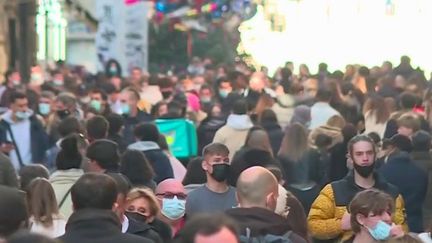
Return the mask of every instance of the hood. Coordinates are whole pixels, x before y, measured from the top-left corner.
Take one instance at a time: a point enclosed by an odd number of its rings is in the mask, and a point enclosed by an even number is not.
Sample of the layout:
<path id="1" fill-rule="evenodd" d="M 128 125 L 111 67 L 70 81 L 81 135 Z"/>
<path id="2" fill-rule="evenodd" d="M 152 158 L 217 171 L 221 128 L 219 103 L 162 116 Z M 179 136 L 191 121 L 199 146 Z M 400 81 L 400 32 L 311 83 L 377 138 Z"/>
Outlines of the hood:
<path id="1" fill-rule="evenodd" d="M 285 108 L 294 107 L 295 103 L 295 102 L 294 98 L 290 95 L 286 94 L 282 95 L 277 96 L 277 102 L 280 106 Z"/>
<path id="2" fill-rule="evenodd" d="M 8 110 L 2 115 L 2 119 L 11 124 L 17 123 L 16 122 L 12 120 L 12 110 L 8 109 L 10 110 Z M 34 110 L 28 109 L 28 111 L 30 115 L 30 117 L 33 116 L 34 112 L 32 111 Z"/>
<path id="3" fill-rule="evenodd" d="M 228 116 L 227 122 L 227 126 L 228 126 L 236 130 L 247 130 L 253 127 L 253 124 L 249 116 L 247 115 L 240 115 L 232 114 Z"/>
<path id="4" fill-rule="evenodd" d="M 50 182 L 52 183 L 59 184 L 72 184 L 76 182 L 84 173 L 85 172 L 81 169 L 71 169 L 67 170 L 58 170 L 53 173 L 50 178 Z"/>
<path id="5" fill-rule="evenodd" d="M 138 141 L 140 142 L 136 142 L 128 146 L 127 149 L 131 150 L 146 151 L 152 150 L 156 150 L 160 149 L 159 145 L 157 143 L 150 141 Z"/>
<path id="6" fill-rule="evenodd" d="M 252 208 L 235 208 L 227 210 L 226 214 L 233 218 L 235 221 L 239 223 L 241 230 L 244 235 L 246 229 L 249 229 L 252 237 L 267 234 L 279 235 L 283 235 L 291 230 L 287 219 L 267 209 L 263 208 L 254 207 Z"/>

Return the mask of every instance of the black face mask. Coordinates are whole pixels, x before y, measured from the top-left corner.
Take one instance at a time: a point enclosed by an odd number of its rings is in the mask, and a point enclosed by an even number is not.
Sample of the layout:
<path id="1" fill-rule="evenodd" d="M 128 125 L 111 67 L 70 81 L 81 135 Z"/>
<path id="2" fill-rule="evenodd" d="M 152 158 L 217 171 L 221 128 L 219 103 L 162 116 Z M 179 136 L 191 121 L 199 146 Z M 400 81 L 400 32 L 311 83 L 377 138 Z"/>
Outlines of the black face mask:
<path id="1" fill-rule="evenodd" d="M 374 171 L 375 167 L 375 162 L 372 164 L 368 166 L 361 166 L 357 164 L 354 161 L 353 166 L 354 168 L 357 173 L 361 176 L 365 178 L 369 177 Z"/>
<path id="2" fill-rule="evenodd" d="M 221 164 L 214 164 L 213 167 L 213 171 L 211 174 L 211 175 L 216 181 L 221 182 L 225 181 L 228 178 L 230 170 L 230 165 L 225 163 Z"/>
<path id="3" fill-rule="evenodd" d="M 70 111 L 66 109 L 64 110 L 59 110 L 57 111 L 57 115 L 58 115 L 61 120 L 62 118 L 62 120 L 70 115 Z"/>
<path id="4" fill-rule="evenodd" d="M 173 92 L 171 91 L 163 91 L 161 92 L 163 99 L 167 99 L 171 96 Z"/>
<path id="5" fill-rule="evenodd" d="M 147 216 L 141 214 L 136 212 L 125 212 L 125 214 L 128 219 L 132 219 L 139 222 L 146 223 L 147 217 Z"/>

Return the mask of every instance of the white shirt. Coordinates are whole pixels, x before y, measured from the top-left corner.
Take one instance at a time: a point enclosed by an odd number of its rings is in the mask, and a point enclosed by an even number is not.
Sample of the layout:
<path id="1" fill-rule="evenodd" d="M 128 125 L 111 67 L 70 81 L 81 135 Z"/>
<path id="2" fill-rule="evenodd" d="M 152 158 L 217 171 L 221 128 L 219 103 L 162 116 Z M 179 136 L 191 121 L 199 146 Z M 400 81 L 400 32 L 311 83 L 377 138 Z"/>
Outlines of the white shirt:
<path id="1" fill-rule="evenodd" d="M 35 221 L 33 217 L 30 218 L 31 226 L 30 232 L 31 231 L 32 232 L 41 234 L 50 238 L 56 238 L 63 235 L 65 232 L 66 220 L 57 216 L 53 219 L 53 225 L 49 227 L 47 227 L 38 222 Z"/>
<path id="2" fill-rule="evenodd" d="M 129 225 L 129 220 L 124 214 L 123 216 L 122 229 L 122 233 L 126 233 L 128 229 Z"/>

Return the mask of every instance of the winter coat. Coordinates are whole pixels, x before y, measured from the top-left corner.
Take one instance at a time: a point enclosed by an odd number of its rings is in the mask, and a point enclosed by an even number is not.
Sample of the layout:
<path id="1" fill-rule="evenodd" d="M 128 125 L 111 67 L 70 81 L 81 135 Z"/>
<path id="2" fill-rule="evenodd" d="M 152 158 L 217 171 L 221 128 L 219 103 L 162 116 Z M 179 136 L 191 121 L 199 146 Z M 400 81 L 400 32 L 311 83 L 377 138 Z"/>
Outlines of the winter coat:
<path id="1" fill-rule="evenodd" d="M 13 187 L 18 187 L 18 180 L 16 172 L 10 160 L 6 155 L 1 152 L 0 153 L 0 185 L 8 186 Z"/>
<path id="2" fill-rule="evenodd" d="M 154 180 L 158 185 L 162 181 L 169 178 L 174 178 L 173 168 L 172 167 L 170 161 L 168 157 L 163 150 L 161 150 L 158 144 L 154 142 L 148 141 L 141 141 L 132 144 L 128 146 L 128 150 L 137 150 L 143 152 L 146 157 L 152 166 L 156 174 Z"/>
<path id="3" fill-rule="evenodd" d="M 135 142 L 134 129 L 137 124 L 144 122 L 149 122 L 153 121 L 153 117 L 144 111 L 139 110 L 136 116 L 135 117 L 125 116 L 124 119 L 124 128 L 122 136 L 123 136 L 123 140 L 126 145 L 129 145 Z"/>
<path id="4" fill-rule="evenodd" d="M 198 145 L 198 151 L 200 155 L 204 147 L 212 142 L 218 129 L 225 125 L 226 121 L 225 118 L 221 117 L 213 117 L 209 116 L 201 122 L 201 123 L 197 129 Z"/>
<path id="5" fill-rule="evenodd" d="M 67 220 L 73 212 L 73 207 L 70 192 L 70 190 L 73 185 L 84 173 L 84 171 L 80 169 L 71 169 L 67 170 L 60 170 L 56 171 L 52 174 L 50 178 L 50 182 L 54 190 L 54 191 L 58 205 L 65 198 L 64 202 L 59 209 L 60 214 Z"/>
<path id="6" fill-rule="evenodd" d="M 427 175 L 423 170 L 419 168 L 411 161 L 410 156 L 407 152 L 397 152 L 399 153 L 390 155 L 386 163 L 379 169 L 379 171 L 387 181 L 397 187 L 405 201 L 408 225 L 411 232 L 419 233 L 423 231 L 423 227 L 422 208 L 426 193 L 428 180 Z"/>
<path id="7" fill-rule="evenodd" d="M 323 188 L 311 207 L 308 217 L 308 224 L 311 235 L 320 240 L 331 240 L 336 243 L 340 239 L 345 240 L 350 238 L 354 232 L 350 231 L 345 231 L 341 229 L 341 220 L 347 209 L 348 205 L 357 193 L 364 190 L 364 189 L 355 184 L 353 172 L 350 172 L 346 177 L 341 180 L 330 183 Z M 405 207 L 403 199 L 396 187 L 386 182 L 379 174 L 375 173 L 375 183 L 374 188 L 378 189 L 387 193 L 395 200 L 395 212 L 393 215 L 393 222 L 400 225 L 405 223 Z M 406 229 L 407 231 L 407 225 L 402 225 Z"/>
<path id="8" fill-rule="evenodd" d="M 154 241 L 135 235 L 121 233 L 121 224 L 116 214 L 110 210 L 92 209 L 82 209 L 73 213 L 69 219 L 66 226 L 66 233 L 57 239 L 64 243 L 120 243 L 150 243 Z"/>
<path id="9" fill-rule="evenodd" d="M 425 151 L 427 152 L 415 152 L 415 151 L 411 153 L 411 158 L 414 164 L 418 166 L 420 168 L 427 174 L 428 178 L 428 182 L 426 196 L 423 205 L 423 223 L 425 227 L 426 228 L 432 225 L 432 157 L 430 153 L 431 152 Z"/>
<path id="10" fill-rule="evenodd" d="M 272 109 L 275 113 L 279 124 L 282 129 L 285 129 L 288 124 L 289 126 L 292 117 L 294 113 L 295 101 L 293 97 L 291 95 L 285 94 L 286 95 L 281 95 L 276 97 L 276 102 L 273 106 Z"/>
<path id="11" fill-rule="evenodd" d="M 227 146 L 230 152 L 229 157 L 231 161 L 234 155 L 245 143 L 246 138 L 249 131 L 249 129 L 253 127 L 252 121 L 250 119 L 248 115 L 238 115 L 232 114 L 228 116 L 226 125 L 222 127 L 216 132 L 213 142 L 218 142 L 223 144 Z"/>
<path id="12" fill-rule="evenodd" d="M 277 154 L 279 151 L 284 134 L 282 130 L 280 125 L 277 123 L 268 123 L 266 122 L 261 124 L 262 126 L 266 131 L 269 137 L 273 153 L 273 154 Z"/>
<path id="13" fill-rule="evenodd" d="M 129 223 L 129 224 L 128 228 L 126 232 L 130 234 L 137 235 L 154 241 L 154 243 L 163 243 L 162 239 L 152 226 L 149 225 L 145 223 L 139 222 L 133 219 L 129 218 L 128 217 Z"/>
<path id="14" fill-rule="evenodd" d="M 266 208 L 253 207 L 251 208 L 235 208 L 227 210 L 225 213 L 235 221 L 238 223 L 240 231 L 240 235 L 247 235 L 249 230 L 250 236 L 255 237 L 269 235 L 282 236 L 292 230 L 286 218 L 277 214 Z M 302 243 L 307 241 L 298 235 L 293 232 L 290 236 L 291 241 L 297 243 Z"/>

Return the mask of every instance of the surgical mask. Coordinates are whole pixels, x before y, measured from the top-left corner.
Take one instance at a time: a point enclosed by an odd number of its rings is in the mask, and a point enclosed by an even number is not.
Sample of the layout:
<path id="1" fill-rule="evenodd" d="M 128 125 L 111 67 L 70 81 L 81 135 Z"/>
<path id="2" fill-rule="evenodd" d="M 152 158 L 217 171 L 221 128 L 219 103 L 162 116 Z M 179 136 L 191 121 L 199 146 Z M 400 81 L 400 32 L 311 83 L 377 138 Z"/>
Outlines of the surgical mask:
<path id="1" fill-rule="evenodd" d="M 368 230 L 371 236 L 376 240 L 385 240 L 389 238 L 391 233 L 391 226 L 381 220 L 380 219 L 373 229 L 366 227 Z"/>
<path id="2" fill-rule="evenodd" d="M 66 109 L 64 110 L 59 110 L 58 109 L 57 114 L 61 120 L 62 119 L 63 119 L 69 116 L 70 115 L 70 111 Z"/>
<path id="3" fill-rule="evenodd" d="M 44 103 L 39 103 L 38 107 L 39 109 L 40 114 L 44 115 L 48 115 L 50 112 L 50 104 Z"/>
<path id="4" fill-rule="evenodd" d="M 166 217 L 171 220 L 177 220 L 183 217 L 185 213 L 185 207 L 186 201 L 184 200 L 179 200 L 176 195 L 175 197 L 171 199 L 167 198 L 163 198 L 162 202 L 162 206 L 161 213 Z"/>
<path id="5" fill-rule="evenodd" d="M 132 219 L 137 221 L 140 222 L 146 222 L 147 218 L 147 216 L 139 213 L 137 212 L 127 212 L 129 211 L 125 212 L 125 214 L 128 219 Z"/>
<path id="6" fill-rule="evenodd" d="M 13 79 L 15 80 L 12 80 L 13 85 L 15 86 L 19 86 L 21 83 L 22 82 L 18 79 Z"/>
<path id="7" fill-rule="evenodd" d="M 130 106 L 127 104 L 122 104 L 121 106 L 121 110 L 123 115 L 129 115 L 130 113 Z"/>
<path id="8" fill-rule="evenodd" d="M 219 93 L 220 97 L 225 98 L 228 96 L 229 92 L 225 90 L 219 90 Z"/>
<path id="9" fill-rule="evenodd" d="M 64 83 L 63 80 L 58 79 L 54 79 L 53 81 L 54 85 L 59 86 L 63 86 Z"/>
<path id="10" fill-rule="evenodd" d="M 29 118 L 30 117 L 30 113 L 29 112 L 17 111 L 15 114 L 16 118 L 19 120 L 24 120 Z"/>
<path id="11" fill-rule="evenodd" d="M 102 104 L 101 101 L 95 100 L 91 100 L 90 104 L 90 108 L 91 107 L 97 111 L 98 112 L 102 111 L 101 110 L 101 108 Z"/>
<path id="12" fill-rule="evenodd" d="M 374 171 L 375 165 L 375 163 L 372 164 L 368 166 L 361 166 L 353 162 L 353 165 L 355 170 L 358 174 L 364 178 L 366 178 L 370 176 Z"/>
<path id="13" fill-rule="evenodd" d="M 109 69 L 110 74 L 113 75 L 117 74 L 117 68 L 115 66 L 111 66 Z"/>
<path id="14" fill-rule="evenodd" d="M 203 103 L 210 103 L 211 101 L 211 97 L 201 97 L 202 104 Z"/>
<path id="15" fill-rule="evenodd" d="M 228 178 L 229 174 L 230 165 L 225 163 L 221 164 L 214 164 L 213 167 L 213 171 L 211 174 L 211 175 L 216 181 L 221 182 L 225 181 Z"/>

